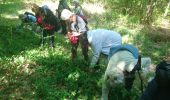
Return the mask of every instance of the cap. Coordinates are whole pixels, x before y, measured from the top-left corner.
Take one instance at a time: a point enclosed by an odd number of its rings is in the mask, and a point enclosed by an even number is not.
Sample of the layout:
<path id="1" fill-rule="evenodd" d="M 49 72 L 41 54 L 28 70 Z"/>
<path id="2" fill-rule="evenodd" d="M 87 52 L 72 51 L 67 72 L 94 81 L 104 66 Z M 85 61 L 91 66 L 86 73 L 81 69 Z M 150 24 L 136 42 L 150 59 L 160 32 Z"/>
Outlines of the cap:
<path id="1" fill-rule="evenodd" d="M 67 9 L 64 9 L 61 13 L 61 19 L 63 20 L 67 20 L 75 13 L 73 13 Z"/>

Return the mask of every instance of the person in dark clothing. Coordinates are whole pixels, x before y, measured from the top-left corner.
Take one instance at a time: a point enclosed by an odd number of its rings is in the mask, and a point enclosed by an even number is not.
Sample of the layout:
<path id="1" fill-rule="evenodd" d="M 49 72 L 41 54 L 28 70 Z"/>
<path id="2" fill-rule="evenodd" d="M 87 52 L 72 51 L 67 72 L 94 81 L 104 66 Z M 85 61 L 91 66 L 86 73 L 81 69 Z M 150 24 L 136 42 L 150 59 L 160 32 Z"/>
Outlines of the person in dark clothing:
<path id="1" fill-rule="evenodd" d="M 141 94 L 140 100 L 170 100 L 170 63 L 168 60 L 169 63 L 168 63 L 164 61 L 162 62 L 161 62 L 157 65 L 156 70 L 156 74 L 154 78 L 149 82 L 147 87 L 142 95 Z"/>
<path id="2" fill-rule="evenodd" d="M 22 23 L 36 23 L 36 19 L 37 20 L 35 15 L 29 12 L 25 12 L 24 14 L 20 14 L 19 17 L 20 20 L 21 18 Z"/>
<path id="3" fill-rule="evenodd" d="M 17 28 L 18 32 L 21 28 L 27 28 L 31 30 L 33 30 L 37 20 L 36 16 L 32 13 L 28 12 L 23 13 L 25 14 L 20 14 L 19 17 L 20 21 L 21 19 L 21 24 L 17 26 Z"/>
<path id="4" fill-rule="evenodd" d="M 62 29 L 62 34 L 66 35 L 67 33 L 67 28 L 68 24 L 67 26 L 68 23 L 65 21 L 61 19 L 61 12 L 65 9 L 71 10 L 70 9 L 67 3 L 67 0 L 60 0 L 59 2 L 58 9 L 55 11 L 58 13 L 58 17 L 60 20 L 61 25 Z"/>
<path id="5" fill-rule="evenodd" d="M 49 6 L 43 5 L 45 6 L 40 7 L 36 5 L 34 5 L 32 10 L 36 13 L 37 21 L 38 25 L 39 25 L 44 28 L 43 33 L 42 40 L 42 44 L 44 45 L 48 34 L 50 36 L 48 36 L 50 39 L 50 45 L 51 47 L 55 47 L 54 42 L 55 38 L 54 40 L 54 35 L 55 31 L 59 31 L 59 30 L 61 26 L 59 22 L 59 20 L 48 7 Z"/>
<path id="6" fill-rule="evenodd" d="M 68 33 L 67 33 L 69 37 L 72 44 L 72 50 L 71 48 L 72 54 L 72 59 L 75 59 L 77 55 L 77 50 L 79 42 L 80 42 L 82 51 L 85 61 L 88 61 L 88 45 L 87 32 L 88 30 L 87 25 L 82 18 L 77 15 L 74 14 L 70 11 L 66 9 L 64 9 L 61 14 L 61 18 L 64 20 L 67 20 L 70 24 L 69 23 L 69 28 Z"/>
<path id="7" fill-rule="evenodd" d="M 156 82 L 155 78 L 153 79 L 149 82 L 147 87 L 144 92 L 140 98 L 140 100 L 170 100 L 170 88 L 163 88 L 159 87 L 157 83 Z"/>

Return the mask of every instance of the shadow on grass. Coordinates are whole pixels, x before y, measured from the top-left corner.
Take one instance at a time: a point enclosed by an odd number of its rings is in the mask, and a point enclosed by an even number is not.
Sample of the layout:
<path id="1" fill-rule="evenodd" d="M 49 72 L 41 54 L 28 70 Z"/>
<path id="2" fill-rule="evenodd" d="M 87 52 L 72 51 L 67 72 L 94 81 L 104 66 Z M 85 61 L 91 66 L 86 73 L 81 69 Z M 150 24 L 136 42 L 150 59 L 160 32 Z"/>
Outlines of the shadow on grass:
<path id="1" fill-rule="evenodd" d="M 15 27 L 13 30 L 13 27 L 9 26 L 0 26 L 0 52 L 1 50 L 0 55 L 3 59 L 3 57 L 11 57 L 11 56 L 20 54 L 26 50 L 28 50 L 33 49 L 38 47 L 40 45 L 37 45 L 39 41 L 39 39 L 35 34 L 28 30 L 25 30 L 21 32 L 15 32 Z"/>
<path id="2" fill-rule="evenodd" d="M 23 4 L 25 4 L 23 0 L 4 0 L 4 2 L 1 2 L 0 5 L 0 14 L 18 14 L 18 12 L 16 11 L 22 10 L 25 5 Z"/>
<path id="3" fill-rule="evenodd" d="M 89 73 L 86 69 L 89 67 L 81 60 L 77 60 L 76 62 L 72 62 L 69 58 L 63 58 L 68 55 L 60 55 L 62 56 L 56 55 L 52 55 L 49 57 L 41 58 L 39 57 L 36 61 L 39 66 L 42 66 L 38 69 L 36 70 L 34 79 L 35 78 L 36 78 L 34 82 L 36 87 L 36 96 L 39 98 L 43 98 L 50 99 L 48 98 L 59 99 L 84 99 L 86 98 L 90 100 L 90 98 L 94 98 L 99 96 L 101 91 L 100 92 L 101 88 L 97 83 L 98 81 L 101 77 L 101 75 L 96 73 L 97 74 Z"/>
<path id="4" fill-rule="evenodd" d="M 12 57 L 13 55 L 17 55 L 25 51 L 25 50 L 29 50 L 37 47 L 36 43 L 37 45 L 39 41 L 39 40 L 32 32 L 28 30 L 24 30 L 21 32 L 17 32 L 16 29 L 17 25 L 21 24 L 19 23 L 21 22 L 17 19 L 12 17 L 18 15 L 18 11 L 23 9 L 24 5 L 25 5 L 23 0 L 6 0 L 2 3 L 0 3 L 0 24 L 1 22 L 0 31 L 0 57 Z M 9 15 L 8 17 L 5 15 Z"/>

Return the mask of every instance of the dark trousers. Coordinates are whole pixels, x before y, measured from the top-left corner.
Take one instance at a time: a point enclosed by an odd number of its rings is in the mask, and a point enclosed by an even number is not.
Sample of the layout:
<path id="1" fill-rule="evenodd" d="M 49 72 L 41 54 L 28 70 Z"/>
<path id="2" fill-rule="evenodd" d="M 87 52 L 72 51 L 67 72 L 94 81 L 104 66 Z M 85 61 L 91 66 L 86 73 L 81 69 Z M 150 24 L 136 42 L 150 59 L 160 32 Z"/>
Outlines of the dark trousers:
<path id="1" fill-rule="evenodd" d="M 53 47 L 55 47 L 54 42 L 54 34 L 55 30 L 54 29 L 52 30 L 47 30 L 45 29 L 43 30 L 42 41 L 43 46 L 46 42 L 47 38 L 49 38 L 50 42 L 50 46 Z"/>
<path id="2" fill-rule="evenodd" d="M 80 41 L 83 57 L 84 56 L 85 61 L 88 61 L 88 45 L 87 32 L 85 32 L 83 33 L 78 37 L 79 39 L 78 38 L 78 43 L 76 44 L 72 44 L 72 50 L 71 48 L 72 55 L 72 59 L 76 58 L 77 56 L 77 49 Z"/>
<path id="3" fill-rule="evenodd" d="M 62 34 L 66 35 L 67 33 L 67 25 L 66 21 L 60 20 L 61 25 L 62 29 Z"/>

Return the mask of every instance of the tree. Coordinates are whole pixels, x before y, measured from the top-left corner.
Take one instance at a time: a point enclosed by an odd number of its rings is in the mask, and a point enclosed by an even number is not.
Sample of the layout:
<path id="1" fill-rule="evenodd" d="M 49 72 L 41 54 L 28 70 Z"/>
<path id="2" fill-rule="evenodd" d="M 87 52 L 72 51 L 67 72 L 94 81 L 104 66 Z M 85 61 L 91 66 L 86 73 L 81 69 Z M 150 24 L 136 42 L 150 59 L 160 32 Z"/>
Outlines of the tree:
<path id="1" fill-rule="evenodd" d="M 170 5 L 170 0 L 169 1 L 165 10 L 164 17 L 166 17 L 168 13 Z"/>
<path id="2" fill-rule="evenodd" d="M 152 20 L 152 16 L 156 2 L 158 0 L 149 0 L 149 5 L 147 7 L 146 16 L 144 18 L 144 22 L 148 24 L 150 24 L 150 23 Z"/>

